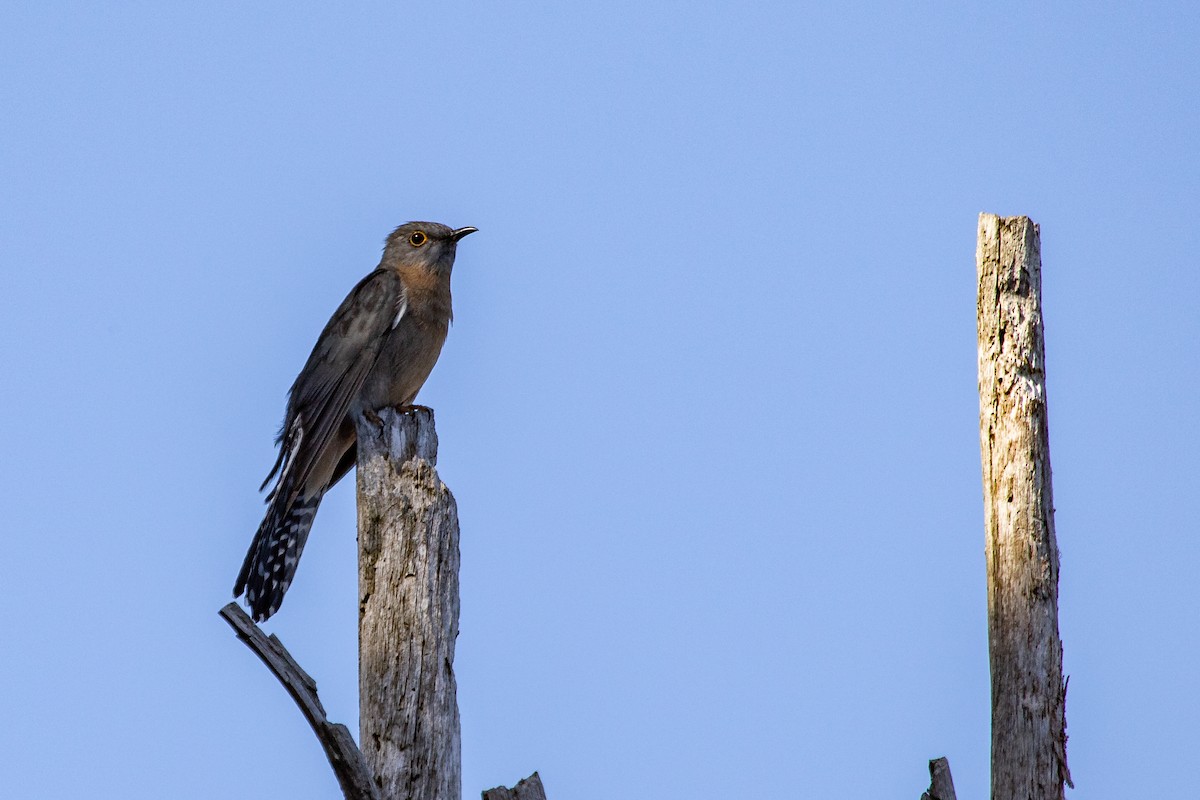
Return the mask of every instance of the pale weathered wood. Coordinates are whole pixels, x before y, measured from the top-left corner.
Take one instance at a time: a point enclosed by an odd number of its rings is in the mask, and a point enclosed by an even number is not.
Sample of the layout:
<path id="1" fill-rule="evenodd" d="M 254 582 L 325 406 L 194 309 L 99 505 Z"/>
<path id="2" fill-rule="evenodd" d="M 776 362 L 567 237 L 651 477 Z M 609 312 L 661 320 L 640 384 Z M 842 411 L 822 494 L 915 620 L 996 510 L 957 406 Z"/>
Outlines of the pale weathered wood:
<path id="1" fill-rule="evenodd" d="M 981 213 L 978 231 L 978 373 L 980 404 L 980 426 L 988 583 L 989 646 L 992 688 L 992 800 L 1060 800 L 1071 781 L 1066 761 L 1065 691 L 1057 607 L 1059 556 L 1055 535 L 1048 435 L 1041 287 L 1040 231 L 1027 217 L 1002 218 Z"/>
<path id="2" fill-rule="evenodd" d="M 949 765 L 947 758 L 942 758 L 930 760 L 929 769 L 931 781 L 929 789 L 921 795 L 921 800 L 957 800 Z"/>
<path id="3" fill-rule="evenodd" d="M 459 530 L 455 500 L 435 471 L 437 443 L 432 410 L 418 406 L 406 410 L 382 409 L 358 422 L 358 505 L 360 620 L 359 638 L 360 744 L 384 800 L 461 800 L 460 728 L 453 663 L 459 616 Z"/>
<path id="4" fill-rule="evenodd" d="M 318 696 L 316 683 L 298 664 L 275 635 L 267 637 L 236 602 L 230 602 L 218 612 L 235 631 L 240 639 L 259 657 L 289 693 L 309 723 L 321 744 L 347 800 L 380 800 L 369 770 L 346 725 L 330 723 Z"/>
<path id="5" fill-rule="evenodd" d="M 487 790 L 482 793 L 482 800 L 547 800 L 545 792 L 539 774 L 535 772 L 529 777 L 522 780 L 513 788 L 499 787 Z"/>

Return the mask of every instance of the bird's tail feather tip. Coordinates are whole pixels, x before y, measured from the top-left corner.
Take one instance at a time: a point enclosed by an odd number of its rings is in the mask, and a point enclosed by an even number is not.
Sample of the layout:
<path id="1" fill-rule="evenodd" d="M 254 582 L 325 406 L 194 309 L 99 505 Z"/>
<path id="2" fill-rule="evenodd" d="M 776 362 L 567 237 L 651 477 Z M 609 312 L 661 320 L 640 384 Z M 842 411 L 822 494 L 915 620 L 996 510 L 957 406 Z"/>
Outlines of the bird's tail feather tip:
<path id="1" fill-rule="evenodd" d="M 234 587 L 234 597 L 245 595 L 244 601 L 255 621 L 264 621 L 277 612 L 294 577 L 300 556 L 308 535 L 323 493 L 296 498 L 290 508 L 270 510 L 259 529 Z"/>

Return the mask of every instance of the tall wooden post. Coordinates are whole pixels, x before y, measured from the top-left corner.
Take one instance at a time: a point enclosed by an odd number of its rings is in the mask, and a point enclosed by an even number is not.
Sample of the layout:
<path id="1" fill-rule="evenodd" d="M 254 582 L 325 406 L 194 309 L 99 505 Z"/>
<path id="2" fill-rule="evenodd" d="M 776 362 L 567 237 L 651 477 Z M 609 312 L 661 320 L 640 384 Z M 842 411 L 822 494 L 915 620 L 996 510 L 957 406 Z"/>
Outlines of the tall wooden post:
<path id="1" fill-rule="evenodd" d="M 989 647 L 992 688 L 992 800 L 1058 800 L 1064 797 L 1064 783 L 1071 784 L 1066 758 L 1065 693 L 1057 608 L 1059 557 L 1055 535 L 1047 418 L 1044 339 L 1041 306 L 1040 230 L 1026 217 L 1003 218 L 981 213 L 978 230 L 978 371 L 988 590 Z"/>
<path id="2" fill-rule="evenodd" d="M 459 617 L 459 530 L 455 500 L 436 472 L 437 441 L 432 410 L 418 407 L 402 412 L 392 409 L 377 410 L 380 424 L 365 418 L 358 426 L 357 486 L 358 502 L 360 621 L 359 634 L 360 746 L 384 800 L 461 800 L 460 729 L 453 664 Z"/>

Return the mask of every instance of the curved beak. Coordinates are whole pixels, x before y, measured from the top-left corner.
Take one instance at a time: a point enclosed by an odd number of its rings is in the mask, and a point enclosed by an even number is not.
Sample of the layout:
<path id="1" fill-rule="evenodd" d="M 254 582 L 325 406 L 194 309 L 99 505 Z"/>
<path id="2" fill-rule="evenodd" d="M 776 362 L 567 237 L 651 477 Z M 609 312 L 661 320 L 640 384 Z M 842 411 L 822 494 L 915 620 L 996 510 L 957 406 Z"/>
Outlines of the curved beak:
<path id="1" fill-rule="evenodd" d="M 452 242 L 456 242 L 462 238 L 472 233 L 477 232 L 477 228 L 469 226 L 457 229 L 453 231 L 450 238 Z"/>

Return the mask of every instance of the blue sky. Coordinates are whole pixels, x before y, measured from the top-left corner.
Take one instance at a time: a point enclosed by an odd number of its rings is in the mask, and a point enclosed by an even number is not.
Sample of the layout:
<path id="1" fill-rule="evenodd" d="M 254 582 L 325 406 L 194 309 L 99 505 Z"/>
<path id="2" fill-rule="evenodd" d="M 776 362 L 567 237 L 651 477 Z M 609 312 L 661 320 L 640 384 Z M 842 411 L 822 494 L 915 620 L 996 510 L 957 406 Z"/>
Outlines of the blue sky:
<path id="1" fill-rule="evenodd" d="M 649 3 L 382 4 L 8 4 L 0 13 L 0 330 L 7 378 L 0 390 L 5 498 L 0 665 L 4 797 L 335 797 L 337 788 L 314 739 L 282 690 L 218 618 L 262 510 L 256 488 L 269 467 L 287 388 L 332 309 L 377 260 L 385 233 L 409 218 L 480 227 L 461 247 L 455 275 L 456 326 L 421 400 L 437 409 L 441 472 L 461 506 L 463 604 L 457 663 L 466 796 L 541 770 L 551 798 L 644 797 L 916 796 L 927 784 L 926 759 L 948 755 L 961 798 L 987 794 L 989 699 L 975 361 L 975 231 L 978 212 L 1031 215 L 1042 226 L 1051 441 L 1062 570 L 1060 617 L 1069 682 L 1069 758 L 1080 798 L 1176 795 L 1198 748 L 1196 526 L 1200 138 L 1200 14 L 1190 5 Z M 357 729 L 354 492 L 349 482 L 327 496 L 287 603 L 269 625 L 318 681 L 330 717 Z"/>

